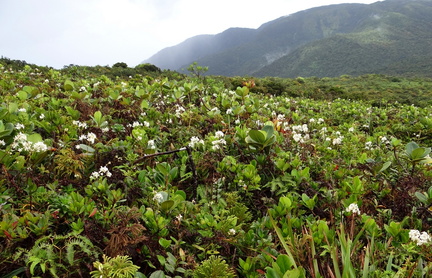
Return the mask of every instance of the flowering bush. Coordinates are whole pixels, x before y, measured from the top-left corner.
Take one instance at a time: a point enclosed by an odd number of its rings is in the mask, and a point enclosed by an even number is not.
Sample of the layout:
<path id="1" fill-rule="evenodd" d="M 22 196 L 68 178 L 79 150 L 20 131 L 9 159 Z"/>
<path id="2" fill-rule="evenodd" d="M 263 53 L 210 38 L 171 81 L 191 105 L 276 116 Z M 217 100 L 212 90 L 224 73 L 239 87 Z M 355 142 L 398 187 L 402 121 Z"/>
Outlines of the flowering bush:
<path id="1" fill-rule="evenodd" d="M 73 67 L 62 70 L 31 68 L 11 69 L 0 65 L 0 164 L 0 272 L 10 276 L 26 272 L 41 277 L 57 271 L 56 276 L 75 275 L 85 277 L 98 274 L 101 258 L 124 256 L 136 275 L 193 277 L 194 270 L 213 269 L 214 263 L 209 258 L 216 254 L 224 263 L 224 272 L 241 277 L 262 277 L 274 274 L 301 277 L 378 277 L 395 276 L 427 277 L 432 275 L 431 220 L 430 206 L 432 202 L 430 156 L 432 116 L 428 108 L 405 104 L 330 98 L 319 95 L 321 83 L 331 81 L 304 78 L 284 81 L 289 91 L 275 95 L 261 94 L 262 82 L 253 79 L 231 89 L 230 84 L 241 84 L 236 78 L 224 79 L 213 77 L 194 79 L 174 73 L 168 78 L 165 72 L 157 76 L 131 75 L 111 79 L 106 75 L 90 74 L 83 68 Z M 359 77 L 357 89 L 365 86 L 365 95 L 371 94 L 363 79 L 379 77 Z M 93 263 L 82 263 L 86 253 Z"/>

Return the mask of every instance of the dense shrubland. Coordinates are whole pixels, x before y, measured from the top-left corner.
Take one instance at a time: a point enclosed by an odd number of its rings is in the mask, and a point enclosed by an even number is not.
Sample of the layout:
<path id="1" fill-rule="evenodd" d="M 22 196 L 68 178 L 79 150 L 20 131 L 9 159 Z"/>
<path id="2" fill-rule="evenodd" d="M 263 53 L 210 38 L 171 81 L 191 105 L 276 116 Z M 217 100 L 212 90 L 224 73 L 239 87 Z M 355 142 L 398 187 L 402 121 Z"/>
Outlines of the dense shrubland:
<path id="1" fill-rule="evenodd" d="M 59 70 L 3 61 L 0 67 L 0 91 L 2 96 L 0 110 L 0 273 L 5 277 L 178 277 L 393 277 L 426 277 L 431 275 L 432 244 L 430 239 L 432 194 L 431 173 L 432 115 L 429 108 L 431 81 L 374 75 L 331 79 L 303 78 L 292 79 L 204 77 L 198 74 L 189 77 L 172 72 L 157 72 L 151 66 L 138 73 L 122 64 L 104 69 L 72 66 Z M 134 74 L 107 77 L 108 72 L 128 70 Z"/>

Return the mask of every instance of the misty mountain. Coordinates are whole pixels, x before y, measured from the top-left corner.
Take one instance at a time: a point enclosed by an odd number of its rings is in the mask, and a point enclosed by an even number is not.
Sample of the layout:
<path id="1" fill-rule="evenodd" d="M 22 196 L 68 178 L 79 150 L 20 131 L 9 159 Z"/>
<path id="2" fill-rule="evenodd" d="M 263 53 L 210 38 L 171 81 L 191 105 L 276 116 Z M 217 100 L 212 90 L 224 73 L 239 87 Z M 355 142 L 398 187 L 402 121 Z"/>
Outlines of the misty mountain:
<path id="1" fill-rule="evenodd" d="M 164 49 L 143 62 L 151 63 L 163 69 L 180 70 L 195 61 L 200 65 L 209 67 L 208 74 L 229 76 L 242 75 L 292 77 L 301 76 L 338 76 L 344 74 L 354 75 L 372 73 L 432 76 L 432 0 L 388 0 L 371 4 L 342 4 L 319 7 L 306 10 L 265 23 L 257 29 L 232 28 L 216 35 L 202 35 L 191 38 L 175 46 Z"/>

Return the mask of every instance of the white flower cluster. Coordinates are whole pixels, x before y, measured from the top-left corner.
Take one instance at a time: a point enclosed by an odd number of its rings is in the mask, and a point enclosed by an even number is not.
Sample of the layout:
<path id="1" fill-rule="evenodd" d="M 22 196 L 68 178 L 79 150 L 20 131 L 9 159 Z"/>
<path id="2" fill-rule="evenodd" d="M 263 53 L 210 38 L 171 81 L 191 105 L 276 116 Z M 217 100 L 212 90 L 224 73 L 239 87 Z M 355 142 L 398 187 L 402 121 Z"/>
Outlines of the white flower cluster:
<path id="1" fill-rule="evenodd" d="M 432 238 L 431 237 L 427 232 L 421 232 L 417 230 L 410 230 L 409 235 L 410 239 L 415 242 L 419 246 L 424 244 L 430 242 Z"/>
<path id="2" fill-rule="evenodd" d="M 381 139 L 380 140 L 382 144 L 386 144 L 390 145 L 391 143 L 387 137 L 383 136 L 379 138 Z"/>
<path id="3" fill-rule="evenodd" d="M 178 118 L 180 118 L 182 113 L 184 113 L 186 111 L 185 108 L 177 104 L 176 107 L 175 116 Z"/>
<path id="4" fill-rule="evenodd" d="M 90 132 L 88 133 L 86 134 L 88 135 L 80 135 L 79 140 L 82 141 L 86 140 L 92 144 L 94 143 L 97 138 L 97 137 L 94 133 Z"/>
<path id="5" fill-rule="evenodd" d="M 87 123 L 74 120 L 72 123 L 74 125 L 78 126 L 80 128 L 85 128 L 83 129 L 87 128 Z"/>
<path id="6" fill-rule="evenodd" d="M 221 131 L 216 131 L 215 136 L 215 137 L 219 139 L 224 137 L 224 133 Z"/>
<path id="7" fill-rule="evenodd" d="M 156 202 L 161 203 L 164 199 L 163 195 L 160 193 L 156 193 L 153 198 L 153 200 L 158 201 Z"/>
<path id="8" fill-rule="evenodd" d="M 17 151 L 19 152 L 23 151 L 34 152 L 43 152 L 48 150 L 48 148 L 46 144 L 42 142 L 38 142 L 34 143 L 27 141 L 27 135 L 22 133 L 18 133 L 14 138 L 14 142 L 10 145 L 12 149 Z"/>
<path id="9" fill-rule="evenodd" d="M 200 144 L 204 144 L 204 141 L 195 136 L 193 136 L 190 140 L 189 145 L 188 143 L 189 147 L 193 148 L 197 145 Z"/>
<path id="10" fill-rule="evenodd" d="M 371 141 L 367 141 L 365 144 L 365 149 L 368 150 L 372 150 L 373 148 L 373 142 Z"/>
<path id="11" fill-rule="evenodd" d="M 361 213 L 357 204 L 356 203 L 352 203 L 346 208 L 346 212 L 351 213 L 357 214 L 360 215 Z"/>
<path id="12" fill-rule="evenodd" d="M 150 140 L 146 143 L 149 144 L 146 146 L 150 149 L 156 149 L 155 141 L 154 140 Z"/>
<path id="13" fill-rule="evenodd" d="M 133 128 L 141 126 L 148 127 L 150 126 L 149 122 L 145 121 L 142 122 L 144 123 L 137 122 L 139 121 L 135 121 L 131 124 L 128 124 L 127 127 L 131 127 Z"/>
<path id="14" fill-rule="evenodd" d="M 91 174 L 90 179 L 96 179 L 105 175 L 107 177 L 111 177 L 112 175 L 112 174 L 106 166 L 101 166 L 99 170 L 100 171 L 96 171 Z"/>
<path id="15" fill-rule="evenodd" d="M 20 130 L 20 129 L 24 129 L 26 127 L 22 124 L 20 123 L 16 123 L 18 124 L 15 124 L 15 129 Z"/>
<path id="16" fill-rule="evenodd" d="M 332 144 L 334 145 L 338 145 L 342 144 L 342 140 L 344 139 L 344 136 L 341 135 L 339 131 L 337 131 L 336 134 L 339 137 L 337 137 L 332 140 Z"/>
<path id="17" fill-rule="evenodd" d="M 293 140 L 296 142 L 304 143 L 305 141 L 310 139 L 308 125 L 306 124 L 302 124 L 304 125 L 296 125 L 291 127 L 293 136 Z"/>
<path id="18" fill-rule="evenodd" d="M 229 228 L 228 235 L 234 236 L 236 234 L 236 230 L 232 228 L 230 230 Z"/>
<path id="19" fill-rule="evenodd" d="M 224 145 L 226 145 L 226 141 L 224 139 L 220 139 L 218 140 L 212 141 L 212 149 L 213 151 L 218 150 Z"/>
<path id="20" fill-rule="evenodd" d="M 223 139 L 224 135 L 225 134 L 221 131 L 217 131 L 215 134 L 215 138 L 216 136 L 217 140 L 212 141 L 212 149 L 213 151 L 218 150 L 224 145 L 226 145 L 226 141 Z"/>
<path id="21" fill-rule="evenodd" d="M 276 119 L 278 120 L 276 121 L 284 121 L 285 119 L 285 115 L 283 114 L 278 114 Z"/>

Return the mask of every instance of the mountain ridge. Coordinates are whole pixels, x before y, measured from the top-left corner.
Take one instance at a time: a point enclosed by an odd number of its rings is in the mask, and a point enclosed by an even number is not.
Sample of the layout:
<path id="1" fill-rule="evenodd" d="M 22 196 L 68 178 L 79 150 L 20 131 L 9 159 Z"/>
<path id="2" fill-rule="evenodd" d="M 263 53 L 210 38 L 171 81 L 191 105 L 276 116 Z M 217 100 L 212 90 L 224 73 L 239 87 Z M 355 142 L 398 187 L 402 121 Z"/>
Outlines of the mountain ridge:
<path id="1" fill-rule="evenodd" d="M 384 73 L 413 74 L 431 76 L 432 60 L 427 61 L 429 49 L 432 44 L 432 0 L 387 0 L 368 4 L 340 4 L 317 7 L 302 11 L 267 22 L 256 29 L 244 28 L 231 28 L 215 35 L 202 35 L 191 38 L 175 46 L 162 50 L 143 62 L 154 64 L 162 69 L 181 70 L 193 62 L 209 67 L 208 74 L 229 76 L 246 75 L 285 77 L 307 76 L 330 77 L 347 74 Z M 406 59 L 409 70 L 405 73 L 400 63 L 400 59 Z M 419 60 L 422 67 L 414 69 Z"/>

